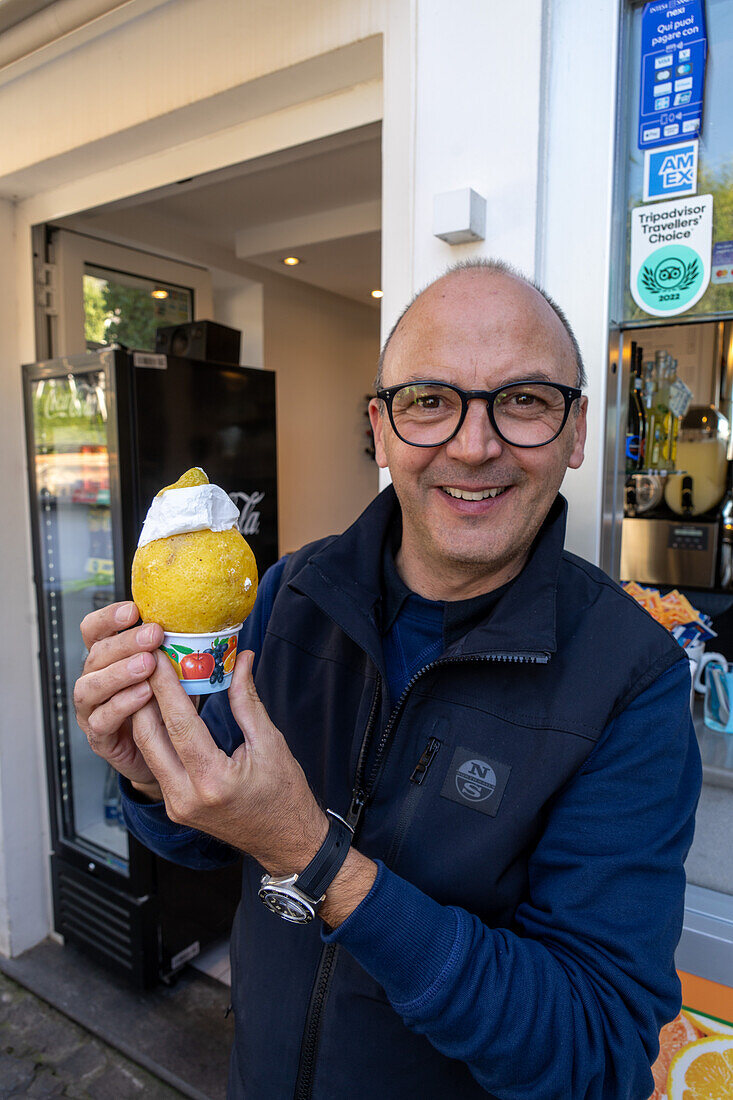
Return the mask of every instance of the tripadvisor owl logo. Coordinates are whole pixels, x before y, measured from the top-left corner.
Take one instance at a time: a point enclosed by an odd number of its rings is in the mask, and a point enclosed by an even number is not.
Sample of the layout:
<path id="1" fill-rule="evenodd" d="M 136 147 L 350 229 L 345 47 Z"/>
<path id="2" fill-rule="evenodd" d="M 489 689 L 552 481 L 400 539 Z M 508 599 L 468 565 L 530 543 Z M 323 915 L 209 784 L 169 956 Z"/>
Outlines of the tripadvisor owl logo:
<path id="1" fill-rule="evenodd" d="M 638 293 L 644 305 L 652 306 L 655 311 L 669 310 L 670 313 L 677 312 L 694 298 L 700 289 L 704 278 L 704 266 L 698 253 L 689 247 L 681 245 L 670 245 L 658 249 L 650 254 L 642 264 L 639 271 L 637 282 Z"/>

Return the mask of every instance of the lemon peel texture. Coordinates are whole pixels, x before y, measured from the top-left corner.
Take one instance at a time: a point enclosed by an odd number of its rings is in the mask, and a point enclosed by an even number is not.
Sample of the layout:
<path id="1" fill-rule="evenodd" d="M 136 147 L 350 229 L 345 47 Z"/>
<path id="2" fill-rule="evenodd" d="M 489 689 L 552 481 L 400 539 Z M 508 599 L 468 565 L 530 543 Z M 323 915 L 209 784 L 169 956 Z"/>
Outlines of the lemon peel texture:
<path id="1" fill-rule="evenodd" d="M 167 632 L 202 633 L 221 630 L 241 623 L 251 611 L 257 594 L 258 576 L 254 555 L 248 543 L 236 528 L 223 531 L 201 530 L 153 540 L 137 548 L 132 564 L 132 596 L 144 621 L 159 623 Z M 185 472 L 174 484 L 163 488 L 157 496 L 170 489 L 184 488 L 209 483 L 206 474 L 198 467 Z"/>
<path id="2" fill-rule="evenodd" d="M 186 471 L 176 482 L 162 488 L 156 495 L 158 497 L 162 496 L 165 492 L 171 489 L 187 488 L 199 485 L 210 483 L 206 474 L 201 467 L 195 467 Z"/>

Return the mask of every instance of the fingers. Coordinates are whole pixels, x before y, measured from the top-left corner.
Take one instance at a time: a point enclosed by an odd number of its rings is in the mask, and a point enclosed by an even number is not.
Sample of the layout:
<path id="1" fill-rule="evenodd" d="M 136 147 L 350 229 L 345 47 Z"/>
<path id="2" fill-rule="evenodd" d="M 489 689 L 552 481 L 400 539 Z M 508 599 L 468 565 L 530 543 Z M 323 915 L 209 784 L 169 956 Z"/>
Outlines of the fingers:
<path id="1" fill-rule="evenodd" d="M 168 789 L 186 780 L 186 774 L 184 768 L 172 745 L 164 719 L 155 698 L 151 698 L 150 702 L 139 710 L 132 719 L 133 738 L 146 763 L 156 778 L 162 789 Z"/>
<path id="2" fill-rule="evenodd" d="M 117 727 L 103 725 L 119 713 L 121 720 L 130 713 L 129 707 L 136 699 L 144 701 L 150 697 L 150 691 L 142 682 L 154 672 L 156 662 L 154 654 L 147 652 L 138 652 L 99 671 L 85 674 L 76 683 L 74 689 L 74 704 L 82 727 L 85 721 L 96 731 Z M 117 694 L 125 693 L 125 700 L 121 702 L 115 698 Z"/>
<path id="3" fill-rule="evenodd" d="M 162 719 L 176 753 L 188 773 L 192 778 L 209 770 L 224 755 L 217 746 L 203 721 L 198 715 L 192 699 L 186 694 L 169 661 L 164 655 L 159 655 L 156 669 L 149 680 L 159 707 Z M 158 774 L 156 767 L 150 762 L 151 768 Z"/>
<path id="4" fill-rule="evenodd" d="M 81 707 L 76 707 L 80 725 L 86 734 L 90 747 L 97 753 L 106 757 L 109 745 L 117 740 L 117 734 L 122 724 L 153 698 L 152 689 L 148 681 L 143 682 L 118 692 L 107 702 L 86 713 Z"/>
<path id="5" fill-rule="evenodd" d="M 141 651 L 151 651 L 156 649 L 162 644 L 164 635 L 161 627 L 156 624 L 146 624 L 136 630 L 131 629 L 98 640 L 91 645 L 83 672 L 88 673 L 103 669 L 117 662 L 133 656 Z M 150 665 L 151 672 L 155 664 Z"/>
<path id="6" fill-rule="evenodd" d="M 231 709 L 235 719 L 246 736 L 248 742 L 255 747 L 260 738 L 269 734 L 276 729 L 258 695 L 252 675 L 254 653 L 250 650 L 243 650 L 237 656 L 232 679 L 229 689 L 229 698 Z"/>
<path id="7" fill-rule="evenodd" d="M 124 630 L 132 626 L 139 619 L 139 613 L 135 604 L 130 601 L 125 601 L 108 605 L 87 615 L 82 621 L 80 629 L 87 649 L 91 649 L 93 644 L 103 638 L 114 635 L 117 631 Z"/>

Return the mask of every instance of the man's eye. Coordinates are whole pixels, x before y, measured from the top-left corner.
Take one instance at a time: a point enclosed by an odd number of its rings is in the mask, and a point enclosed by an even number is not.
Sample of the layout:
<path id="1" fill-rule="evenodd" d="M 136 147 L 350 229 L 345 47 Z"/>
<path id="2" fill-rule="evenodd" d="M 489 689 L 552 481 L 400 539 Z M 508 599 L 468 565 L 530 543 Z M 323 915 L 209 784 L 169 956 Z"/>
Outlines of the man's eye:
<path id="1" fill-rule="evenodd" d="M 419 408 L 427 410 L 432 410 L 440 407 L 441 401 L 442 399 L 437 395 L 423 395 L 415 398 L 414 402 Z"/>
<path id="2" fill-rule="evenodd" d="M 526 391 L 514 391 L 500 395 L 497 399 L 497 404 L 502 408 L 506 409 L 527 410 L 532 409 L 539 410 L 543 408 L 546 403 L 540 395 Z"/>

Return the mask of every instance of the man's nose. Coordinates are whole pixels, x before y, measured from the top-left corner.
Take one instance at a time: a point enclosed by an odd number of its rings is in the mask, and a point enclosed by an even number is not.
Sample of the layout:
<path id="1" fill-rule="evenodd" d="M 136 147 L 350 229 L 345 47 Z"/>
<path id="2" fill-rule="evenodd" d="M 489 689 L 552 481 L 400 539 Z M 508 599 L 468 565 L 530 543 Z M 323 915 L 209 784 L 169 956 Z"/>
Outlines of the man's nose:
<path id="1" fill-rule="evenodd" d="M 451 457 L 471 465 L 479 465 L 502 454 L 503 442 L 496 433 L 489 418 L 486 401 L 479 398 L 469 399 L 465 418 L 458 433 L 446 446 L 447 454 Z"/>

